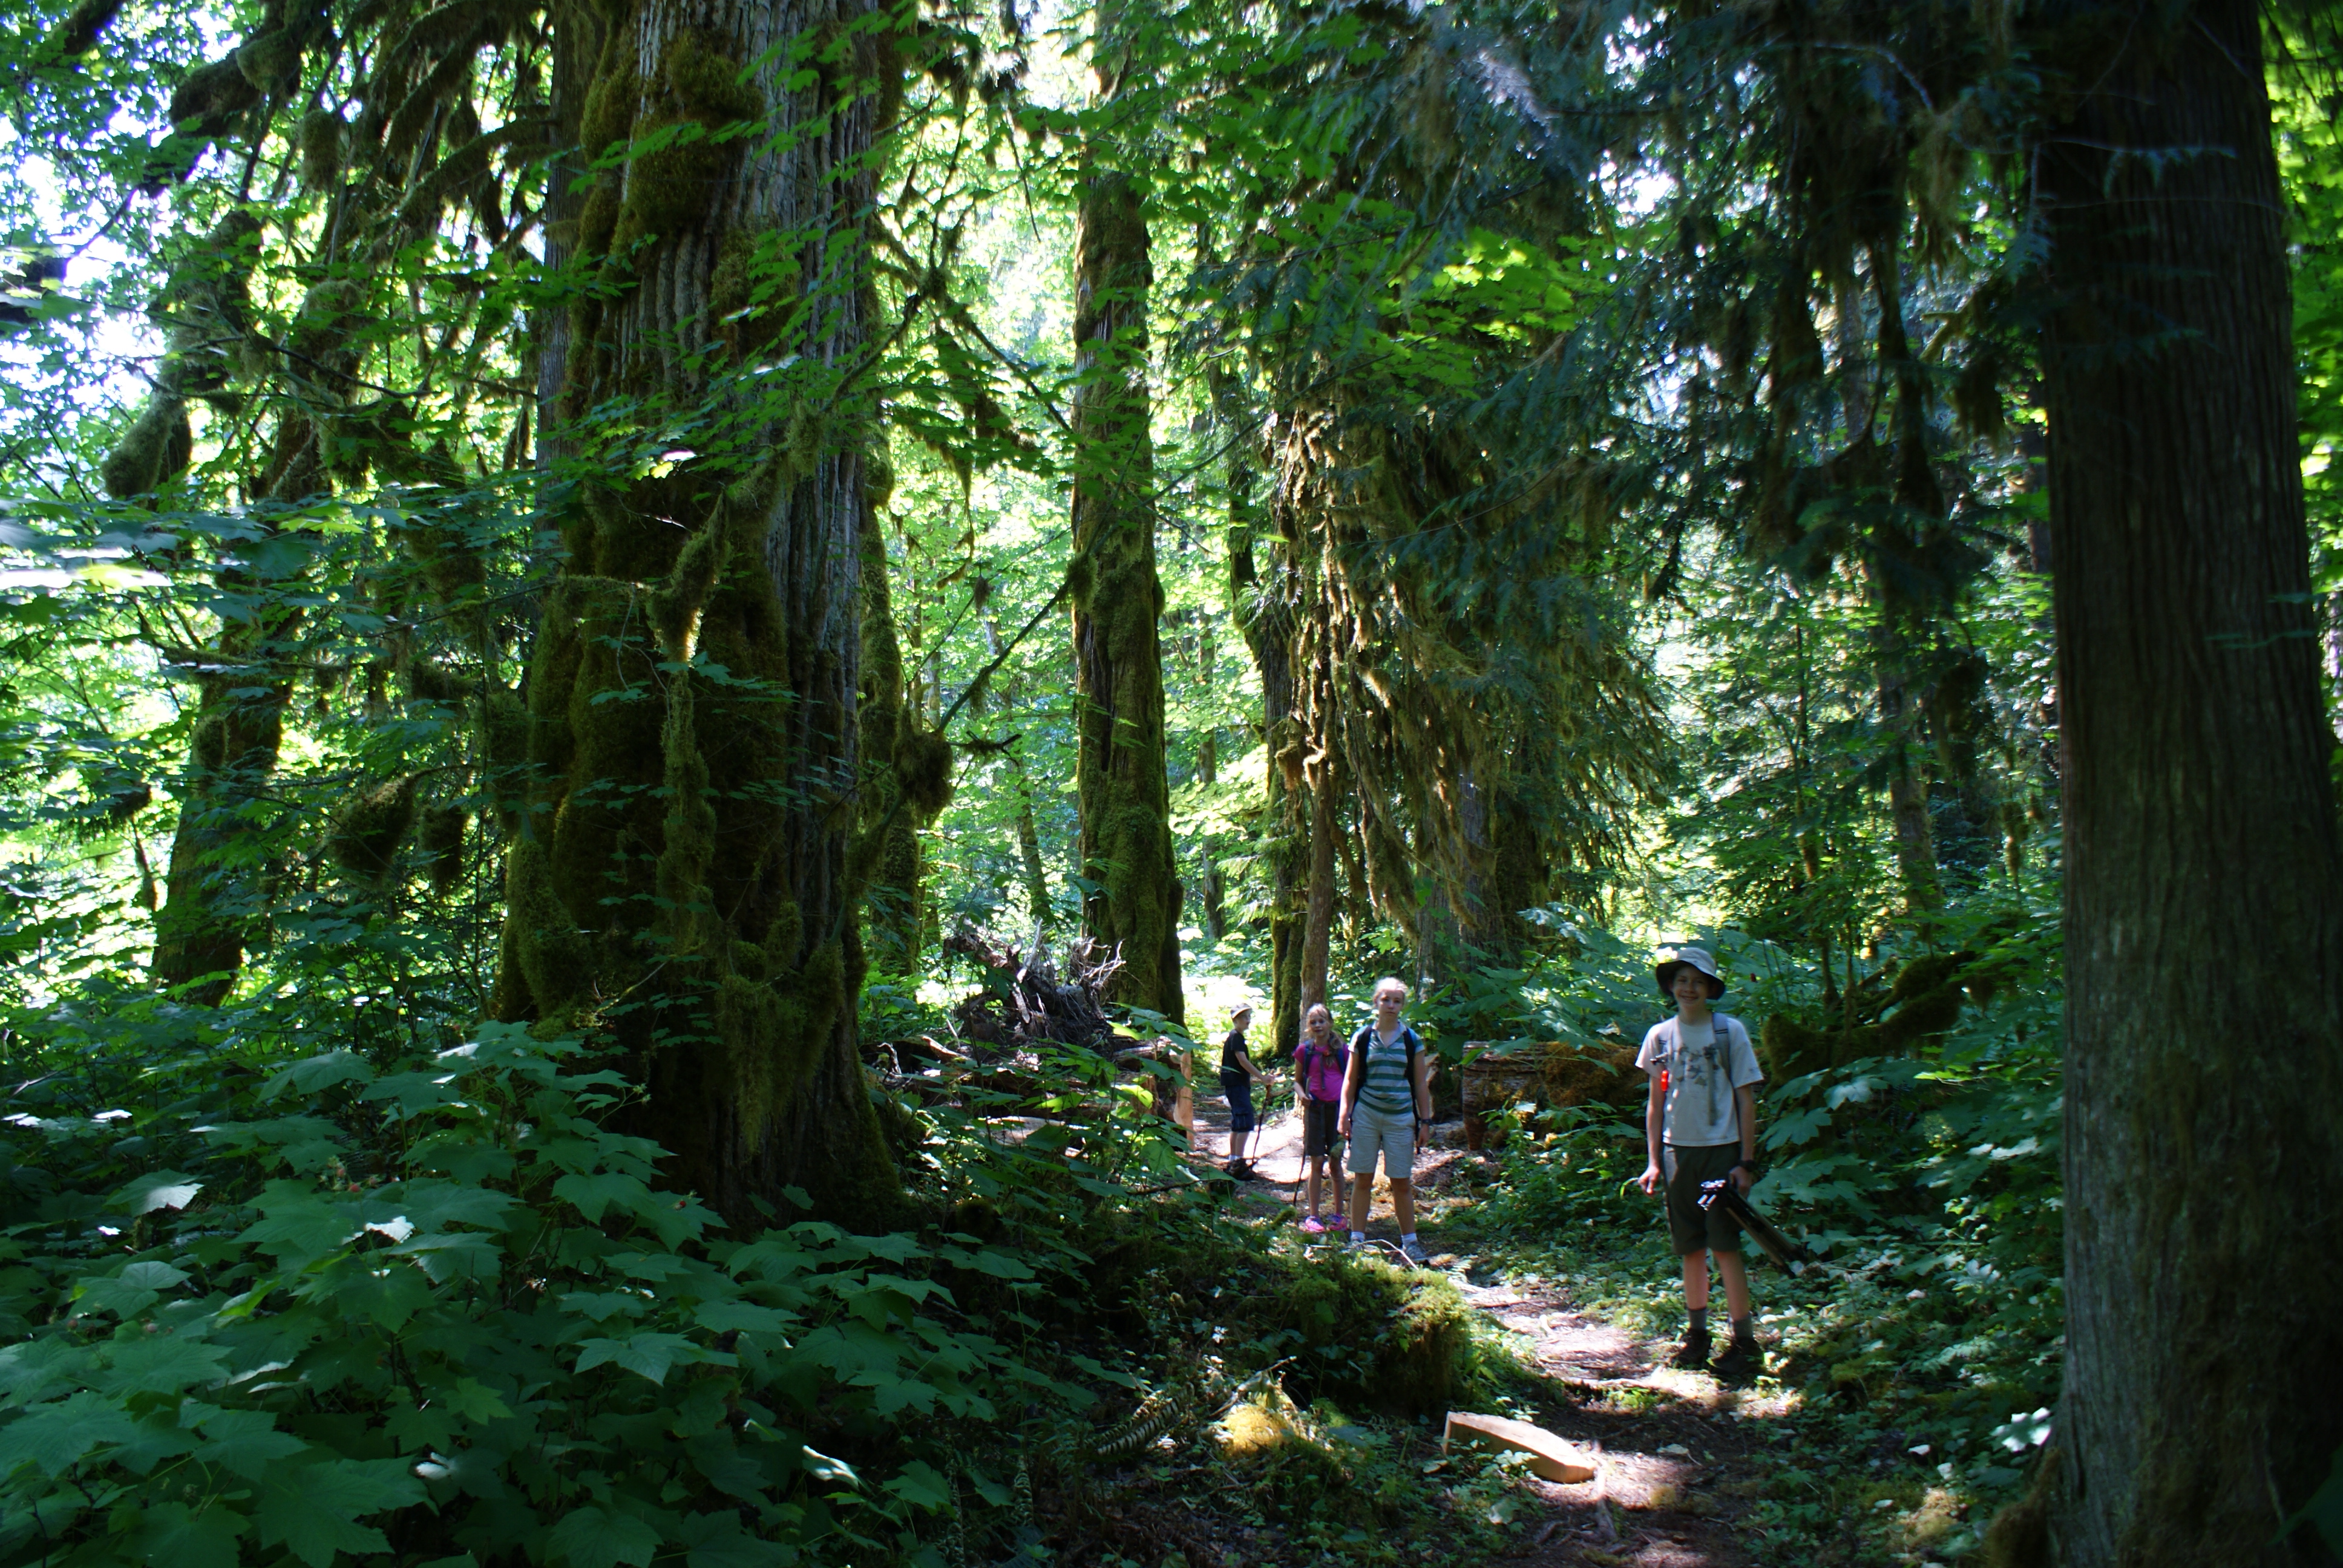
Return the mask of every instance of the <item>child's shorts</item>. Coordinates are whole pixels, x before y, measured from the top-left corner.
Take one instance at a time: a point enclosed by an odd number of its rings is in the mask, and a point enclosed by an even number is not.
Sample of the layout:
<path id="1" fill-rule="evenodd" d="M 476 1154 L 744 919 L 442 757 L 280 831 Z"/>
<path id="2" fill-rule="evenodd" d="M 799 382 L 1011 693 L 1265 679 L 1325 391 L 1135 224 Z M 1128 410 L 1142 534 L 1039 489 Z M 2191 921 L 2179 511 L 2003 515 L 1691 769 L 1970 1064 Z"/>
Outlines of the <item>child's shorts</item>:
<path id="1" fill-rule="evenodd" d="M 1222 1091 L 1230 1109 L 1230 1131 L 1238 1133 L 1248 1132 L 1255 1128 L 1256 1123 L 1252 1095 L 1252 1081 L 1247 1074 L 1222 1074 Z"/>
<path id="2" fill-rule="evenodd" d="M 1322 1158 L 1337 1153 L 1341 1141 L 1338 1130 L 1340 1107 L 1336 1102 L 1306 1100 L 1302 1101 L 1303 1125 L 1303 1153 L 1305 1158 Z"/>
<path id="3" fill-rule="evenodd" d="M 1379 1152 L 1383 1156 L 1384 1176 L 1391 1181 L 1412 1181 L 1415 1127 L 1414 1117 L 1411 1111 L 1391 1112 L 1381 1111 L 1362 1101 L 1354 1104 L 1348 1164 L 1353 1175 L 1373 1175 Z"/>
<path id="4" fill-rule="evenodd" d="M 1738 1143 L 1712 1146 L 1665 1146 L 1664 1152 L 1667 1219 L 1674 1250 L 1680 1257 L 1704 1251 L 1735 1253 L 1741 1251 L 1741 1227 L 1737 1219 L 1720 1202 L 1704 1211 L 1699 1206 L 1702 1182 L 1726 1177 L 1739 1160 Z"/>

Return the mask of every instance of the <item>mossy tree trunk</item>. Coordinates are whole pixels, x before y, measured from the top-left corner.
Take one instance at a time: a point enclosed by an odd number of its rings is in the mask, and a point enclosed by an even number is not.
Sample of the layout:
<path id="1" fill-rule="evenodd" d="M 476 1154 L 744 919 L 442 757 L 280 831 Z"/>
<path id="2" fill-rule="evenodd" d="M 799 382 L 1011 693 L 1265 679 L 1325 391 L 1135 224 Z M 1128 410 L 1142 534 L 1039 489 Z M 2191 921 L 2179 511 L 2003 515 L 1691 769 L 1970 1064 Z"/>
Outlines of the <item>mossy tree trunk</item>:
<path id="1" fill-rule="evenodd" d="M 1299 903 L 1300 859 L 1306 847 L 1306 829 L 1300 819 L 1302 762 L 1292 666 L 1293 629 L 1297 616 L 1297 595 L 1290 557 L 1275 546 L 1265 581 L 1256 558 L 1250 504 L 1250 468 L 1232 473 L 1232 508 L 1236 512 L 1229 536 L 1231 603 L 1232 610 L 1254 659 L 1262 689 L 1262 731 L 1266 759 L 1265 810 L 1261 835 L 1271 869 L 1272 1025 L 1275 1040 L 1297 1042 L 1300 1039 L 1302 918 Z"/>
<path id="2" fill-rule="evenodd" d="M 2099 7 L 2108 57 L 2090 62 L 2070 118 L 2048 129 L 2036 156 L 2058 310 L 2046 348 L 2066 843 L 2066 1356 L 2055 1543 L 2070 1564 L 2255 1564 L 2324 1561 L 2311 1527 L 2280 1543 L 2280 1524 L 2325 1479 L 2343 1430 L 2343 1348 L 2333 1324 L 2333 1263 L 2343 1243 L 2343 880 L 2310 601 L 2283 215 L 2253 0 L 2210 0 L 2168 16 L 2129 5 Z"/>
<path id="3" fill-rule="evenodd" d="M 1154 1010 L 1177 1021 L 1183 1016 L 1178 928 L 1182 894 L 1169 817 L 1160 618 L 1164 596 L 1156 568 L 1147 311 L 1152 264 L 1141 187 L 1128 174 L 1094 164 L 1085 171 L 1078 203 L 1074 268 L 1077 384 L 1071 417 L 1077 450 L 1072 504 L 1075 581 L 1072 629 L 1077 662 L 1077 789 L 1087 927 L 1093 937 L 1120 950 L 1122 961 L 1108 994 L 1116 1001 Z M 1117 74 L 1111 35 L 1093 42 L 1099 57 L 1099 101 L 1114 97 Z"/>
<path id="4" fill-rule="evenodd" d="M 583 1033 L 649 1090 L 639 1128 L 672 1151 L 673 1176 L 743 1226 L 792 1185 L 850 1222 L 884 1220 L 900 1191 L 856 1050 L 855 1003 L 864 965 L 855 906 L 880 843 L 858 829 L 861 573 L 869 498 L 852 373 L 867 340 L 860 225 L 870 197 L 875 35 L 848 28 L 872 9 L 867 0 L 643 0 L 614 10 L 572 4 L 556 15 L 557 35 L 594 58 L 578 117 L 589 155 L 639 140 L 654 149 L 596 174 L 577 211 L 574 294 L 552 415 L 582 447 L 565 511 L 566 561 L 545 602 L 528 677 L 529 798 L 508 864 L 508 917 L 495 1010 L 503 1017 Z M 662 422 L 688 415 L 734 460 L 673 455 Z"/>

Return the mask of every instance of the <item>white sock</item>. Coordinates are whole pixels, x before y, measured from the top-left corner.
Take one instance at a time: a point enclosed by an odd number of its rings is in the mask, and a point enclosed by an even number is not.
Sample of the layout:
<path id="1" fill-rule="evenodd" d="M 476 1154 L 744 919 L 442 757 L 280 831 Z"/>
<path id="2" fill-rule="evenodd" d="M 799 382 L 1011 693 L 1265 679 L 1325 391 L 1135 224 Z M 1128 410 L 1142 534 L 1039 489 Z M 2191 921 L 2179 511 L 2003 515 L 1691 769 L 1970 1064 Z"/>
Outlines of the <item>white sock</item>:
<path id="1" fill-rule="evenodd" d="M 1363 1241 L 1366 1239 L 1364 1232 L 1354 1230 L 1350 1232 L 1352 1240 Z"/>
<path id="2" fill-rule="evenodd" d="M 1417 1241 L 1417 1233 L 1412 1231 L 1404 1234 L 1402 1239 L 1403 1244 Z"/>

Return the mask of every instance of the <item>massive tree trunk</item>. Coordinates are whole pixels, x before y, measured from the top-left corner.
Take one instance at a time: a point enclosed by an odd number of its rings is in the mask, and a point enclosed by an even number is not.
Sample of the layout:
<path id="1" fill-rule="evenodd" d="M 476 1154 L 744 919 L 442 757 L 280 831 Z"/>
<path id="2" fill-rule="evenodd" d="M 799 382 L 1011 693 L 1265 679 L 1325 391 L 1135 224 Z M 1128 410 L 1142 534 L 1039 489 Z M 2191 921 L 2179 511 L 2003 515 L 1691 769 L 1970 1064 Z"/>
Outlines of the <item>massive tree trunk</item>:
<path id="1" fill-rule="evenodd" d="M 743 1225 L 793 1184 L 850 1221 L 883 1219 L 899 1194 L 856 1050 L 855 1001 L 863 967 L 854 906 L 880 843 L 851 837 L 859 769 L 860 567 L 867 498 L 852 374 L 867 340 L 860 224 L 870 202 L 875 49 L 867 32 L 840 63 L 817 46 L 872 10 L 867 0 L 640 0 L 615 14 L 573 4 L 556 21 L 574 46 L 586 28 L 597 56 L 580 113 L 580 140 L 590 153 L 639 138 L 656 149 L 596 176 L 577 218 L 574 253 L 589 286 L 574 294 L 554 417 L 601 442 L 646 441 L 640 479 L 605 461 L 565 474 L 567 559 L 545 602 L 528 678 L 530 795 L 509 860 L 499 1015 L 581 1032 L 648 1086 L 640 1129 L 672 1151 L 675 1176 Z M 698 414 L 712 450 L 750 454 L 732 461 L 661 451 L 660 420 Z"/>
<path id="2" fill-rule="evenodd" d="M 2211 0 L 2167 23 L 2149 6 L 2108 5 L 2098 33 L 2117 57 L 2089 63 L 2071 119 L 2045 135 L 2036 164 L 2058 298 L 2047 360 L 2066 863 L 2066 1386 L 2056 1442 L 2063 1456 L 2055 1540 L 2068 1563 L 2182 1565 L 2309 1562 L 2324 1556 L 2308 1530 L 2280 1544 L 2278 1524 L 2317 1488 L 2343 1434 L 2343 1341 L 2332 1323 L 2333 1261 L 2343 1252 L 2343 959 L 2337 825 L 2308 591 L 2282 215 L 2252 0 Z"/>
<path id="3" fill-rule="evenodd" d="M 1163 596 L 1156 568 L 1146 314 L 1152 266 L 1141 190 L 1126 174 L 1094 166 L 1087 171 L 1079 200 L 1075 242 L 1075 337 L 1078 377 L 1071 422 L 1078 447 L 1072 503 L 1076 589 L 1071 626 L 1077 658 L 1077 789 L 1087 929 L 1122 955 L 1109 996 L 1180 1021 L 1183 1015 L 1178 928 L 1182 894 L 1169 817 L 1160 618 Z M 1115 72 L 1110 38 L 1099 39 L 1101 99 L 1113 96 Z"/>

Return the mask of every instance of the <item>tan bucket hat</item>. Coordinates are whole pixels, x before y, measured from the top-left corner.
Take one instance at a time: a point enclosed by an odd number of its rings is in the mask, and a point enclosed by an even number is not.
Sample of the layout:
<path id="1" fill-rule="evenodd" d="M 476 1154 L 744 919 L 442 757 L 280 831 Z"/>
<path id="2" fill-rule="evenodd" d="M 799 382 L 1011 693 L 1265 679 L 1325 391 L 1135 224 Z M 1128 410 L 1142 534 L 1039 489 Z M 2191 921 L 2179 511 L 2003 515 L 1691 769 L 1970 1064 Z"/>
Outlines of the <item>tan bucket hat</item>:
<path id="1" fill-rule="evenodd" d="M 1701 947 L 1687 946 L 1663 950 L 1661 960 L 1654 970 L 1659 989 L 1664 994 L 1672 994 L 1673 981 L 1679 968 L 1689 966 L 1715 983 L 1715 996 L 1722 996 L 1727 985 L 1709 952 Z"/>

